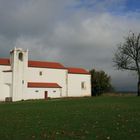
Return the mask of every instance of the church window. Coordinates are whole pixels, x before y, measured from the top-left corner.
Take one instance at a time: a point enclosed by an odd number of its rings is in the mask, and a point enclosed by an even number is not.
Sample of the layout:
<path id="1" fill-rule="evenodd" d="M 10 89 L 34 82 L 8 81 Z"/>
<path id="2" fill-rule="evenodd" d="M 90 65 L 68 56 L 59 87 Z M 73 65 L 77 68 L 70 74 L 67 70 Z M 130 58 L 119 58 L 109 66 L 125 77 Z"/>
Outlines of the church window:
<path id="1" fill-rule="evenodd" d="M 43 75 L 42 71 L 40 71 L 39 74 L 41 77 Z"/>
<path id="2" fill-rule="evenodd" d="M 86 82 L 81 82 L 81 87 L 82 89 L 86 89 Z"/>
<path id="3" fill-rule="evenodd" d="M 18 56 L 19 60 L 22 61 L 23 61 L 23 53 L 21 51 Z"/>

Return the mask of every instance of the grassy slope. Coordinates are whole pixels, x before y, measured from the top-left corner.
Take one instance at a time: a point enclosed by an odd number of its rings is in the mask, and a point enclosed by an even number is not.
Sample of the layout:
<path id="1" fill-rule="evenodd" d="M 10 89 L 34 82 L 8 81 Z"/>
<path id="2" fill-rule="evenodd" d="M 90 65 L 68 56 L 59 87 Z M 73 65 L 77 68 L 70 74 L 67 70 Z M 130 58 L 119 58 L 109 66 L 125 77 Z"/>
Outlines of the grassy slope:
<path id="1" fill-rule="evenodd" d="M 96 98 L 89 98 L 69 99 L 42 101 L 30 101 L 11 103 L 0 103 L 0 137 L 4 140 L 16 140 L 36 139 L 41 140 L 45 139 L 56 140 L 75 140 L 79 139 L 92 140 L 96 139 L 97 140 L 103 140 L 107 139 L 118 140 L 140 140 L 140 98 L 136 97 L 98 97 Z"/>

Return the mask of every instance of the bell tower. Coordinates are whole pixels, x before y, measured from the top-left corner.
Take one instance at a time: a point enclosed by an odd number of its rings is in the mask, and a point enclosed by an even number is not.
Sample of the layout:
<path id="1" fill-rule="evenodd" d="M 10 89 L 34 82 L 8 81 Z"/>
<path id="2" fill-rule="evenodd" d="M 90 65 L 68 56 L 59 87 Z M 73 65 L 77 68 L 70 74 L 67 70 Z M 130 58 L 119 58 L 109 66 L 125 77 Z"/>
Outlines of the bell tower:
<path id="1" fill-rule="evenodd" d="M 28 50 L 24 50 L 21 48 L 14 48 L 10 53 L 11 68 L 13 72 L 12 75 L 12 100 L 14 101 L 18 101 L 23 99 L 23 95 L 27 85 L 26 78 L 27 69 L 28 65 Z"/>

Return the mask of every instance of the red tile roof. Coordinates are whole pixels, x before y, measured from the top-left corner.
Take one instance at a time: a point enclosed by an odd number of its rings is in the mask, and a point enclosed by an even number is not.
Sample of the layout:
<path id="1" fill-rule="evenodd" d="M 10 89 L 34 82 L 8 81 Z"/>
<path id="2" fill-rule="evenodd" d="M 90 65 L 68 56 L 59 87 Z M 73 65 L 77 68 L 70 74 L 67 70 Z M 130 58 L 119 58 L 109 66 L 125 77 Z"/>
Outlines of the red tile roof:
<path id="1" fill-rule="evenodd" d="M 48 83 L 34 82 L 28 82 L 28 87 L 33 88 L 63 88 L 61 86 L 56 83 Z"/>
<path id="2" fill-rule="evenodd" d="M 29 60 L 28 63 L 28 67 L 34 67 L 43 68 L 47 68 L 62 69 L 67 69 L 61 64 L 56 62 L 52 62 L 40 61 L 33 61 Z M 6 58 L 2 58 L 4 59 L 0 59 L 0 65 L 10 65 L 10 60 Z"/>
<path id="3" fill-rule="evenodd" d="M 6 58 L 0 58 L 0 65 L 10 65 L 10 60 Z"/>
<path id="4" fill-rule="evenodd" d="M 52 62 L 40 61 L 28 61 L 28 67 L 34 67 L 47 68 L 61 69 L 67 69 L 61 64 L 56 62 Z"/>
<path id="5" fill-rule="evenodd" d="M 67 68 L 65 67 L 61 64 L 56 62 L 52 62 L 40 61 L 33 61 L 29 60 L 28 63 L 28 67 L 44 68 L 48 68 L 59 69 L 68 69 L 68 73 L 75 74 L 90 74 L 88 71 L 82 68 Z M 2 58 L 4 59 L 0 59 L 0 65 L 10 65 L 10 60 L 6 58 Z"/>
<path id="6" fill-rule="evenodd" d="M 82 68 L 66 68 L 68 69 L 68 73 L 75 74 L 90 74 L 88 71 Z"/>

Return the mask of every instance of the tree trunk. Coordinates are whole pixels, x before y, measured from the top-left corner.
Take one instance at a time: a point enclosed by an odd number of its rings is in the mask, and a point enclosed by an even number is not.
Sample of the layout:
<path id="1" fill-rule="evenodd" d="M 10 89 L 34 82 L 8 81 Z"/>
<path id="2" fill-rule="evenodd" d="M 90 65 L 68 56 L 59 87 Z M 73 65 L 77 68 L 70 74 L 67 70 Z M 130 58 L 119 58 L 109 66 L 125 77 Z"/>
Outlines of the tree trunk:
<path id="1" fill-rule="evenodd" d="M 137 95 L 140 96 L 140 77 L 138 83 L 138 88 Z"/>

